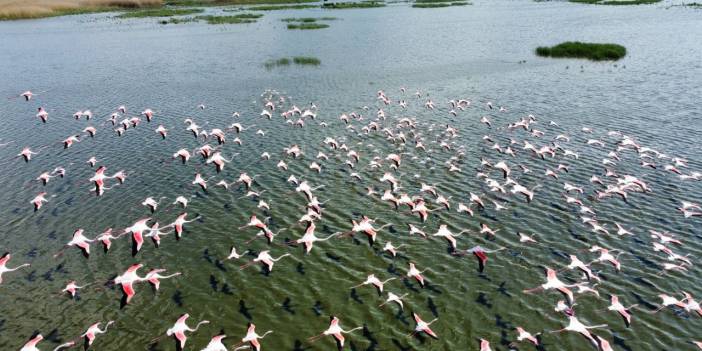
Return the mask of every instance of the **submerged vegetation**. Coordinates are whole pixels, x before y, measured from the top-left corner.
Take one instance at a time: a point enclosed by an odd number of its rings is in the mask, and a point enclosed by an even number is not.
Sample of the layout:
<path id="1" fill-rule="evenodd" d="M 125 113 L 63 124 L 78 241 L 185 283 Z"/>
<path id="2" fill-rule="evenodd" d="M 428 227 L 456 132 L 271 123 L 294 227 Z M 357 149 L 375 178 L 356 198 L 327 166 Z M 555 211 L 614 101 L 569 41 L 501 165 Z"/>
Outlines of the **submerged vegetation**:
<path id="1" fill-rule="evenodd" d="M 166 8 L 158 8 L 154 9 L 149 9 L 134 11 L 126 12 L 116 17 L 121 18 L 135 18 L 158 17 L 167 17 L 189 15 L 203 12 L 203 9 L 188 9 Z"/>
<path id="2" fill-rule="evenodd" d="M 212 15 L 200 16 L 195 17 L 195 19 L 207 21 L 208 24 L 240 24 L 255 23 L 257 19 L 264 16 L 260 14 L 245 13 L 241 14 L 228 16 L 216 16 Z"/>
<path id="3" fill-rule="evenodd" d="M 364 8 L 371 8 L 382 7 L 386 6 L 384 2 L 378 1 L 374 1 L 370 1 L 352 2 L 336 2 L 324 3 L 320 8 L 327 9 L 343 9 Z"/>
<path id="4" fill-rule="evenodd" d="M 626 55 L 626 48 L 620 45 L 616 44 L 584 43 L 580 42 L 565 42 L 552 47 L 538 47 L 536 50 L 536 54 L 543 57 L 566 58 L 584 58 L 597 61 L 606 60 L 618 60 Z"/>
<path id="5" fill-rule="evenodd" d="M 126 9 L 133 9 L 147 7 L 153 7 L 162 5 L 162 0 L 0 0 L 0 20 L 13 20 L 38 18 L 101 12 L 118 11 Z"/>
<path id="6" fill-rule="evenodd" d="M 570 2 L 579 3 L 591 4 L 604 5 L 631 5 L 652 4 L 657 3 L 663 0 L 569 0 Z"/>
<path id="7" fill-rule="evenodd" d="M 269 60 L 264 63 L 264 67 L 269 70 L 276 67 L 284 66 L 288 66 L 293 63 L 297 65 L 307 65 L 316 66 L 321 64 L 320 60 L 314 57 L 300 56 L 296 56 L 291 59 L 289 58 L 283 58 L 275 60 Z"/>

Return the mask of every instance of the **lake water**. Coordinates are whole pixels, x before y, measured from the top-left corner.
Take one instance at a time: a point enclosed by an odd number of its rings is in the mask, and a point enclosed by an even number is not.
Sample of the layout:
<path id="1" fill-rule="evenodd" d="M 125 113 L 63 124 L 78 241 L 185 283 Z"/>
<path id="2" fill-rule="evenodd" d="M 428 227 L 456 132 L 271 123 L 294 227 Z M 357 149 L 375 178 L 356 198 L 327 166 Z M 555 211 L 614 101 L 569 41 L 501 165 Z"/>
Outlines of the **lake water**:
<path id="1" fill-rule="evenodd" d="M 676 209 L 682 200 L 702 202 L 700 182 L 682 180 L 661 167 L 671 160 L 655 160 L 658 169 L 641 168 L 637 154 L 625 150 L 613 170 L 643 178 L 654 191 L 630 194 L 628 204 L 617 197 L 595 202 L 591 174 L 605 179 L 602 161 L 617 141 L 606 133 L 615 129 L 633 137 L 643 145 L 689 161 L 683 172 L 701 171 L 702 11 L 663 4 L 648 6 L 588 6 L 561 2 L 477 1 L 471 6 L 416 10 L 403 2 L 376 9 L 332 11 L 318 9 L 268 12 L 256 24 L 215 26 L 202 23 L 159 25 L 156 19 L 117 20 L 112 13 L 0 23 L 0 95 L 12 96 L 28 89 L 41 93 L 29 103 L 16 99 L 0 100 L 2 122 L 0 156 L 0 249 L 14 253 L 9 267 L 30 261 L 32 267 L 4 274 L 0 292 L 0 350 L 18 350 L 35 331 L 48 338 L 39 347 L 47 350 L 80 334 L 95 321 L 117 321 L 93 346 L 97 350 L 142 350 L 171 326 L 181 313 L 191 313 L 190 326 L 203 318 L 212 321 L 189 338 L 186 350 L 202 350 L 210 337 L 224 330 L 230 345 L 245 335 L 247 321 L 274 333 L 262 340 L 263 350 L 331 350 L 334 344 L 329 337 L 310 344 L 306 339 L 326 329 L 330 313 L 340 317 L 344 328 L 366 325 L 366 330 L 347 335 L 347 350 L 478 350 L 478 338 L 489 339 L 494 350 L 507 350 L 516 337 L 515 325 L 536 332 L 559 329 L 568 319 L 553 310 L 559 293 L 523 294 L 522 290 L 543 284 L 543 266 L 562 268 L 572 253 L 587 262 L 597 256 L 583 250 L 595 244 L 621 250 L 622 272 L 603 264 L 592 265 L 603 279 L 597 287 L 602 297 L 578 296 L 575 312 L 586 325 L 610 324 L 596 333 L 611 341 L 615 350 L 694 350 L 702 321 L 699 316 L 671 310 L 650 314 L 659 304 L 658 294 L 687 291 L 699 298 L 700 218 L 684 218 Z M 400 191 L 419 196 L 419 181 L 435 185 L 451 201 L 452 209 L 433 212 L 424 226 L 428 234 L 447 223 L 453 232 L 472 230 L 458 238 L 458 247 L 509 248 L 491 255 L 485 274 L 480 274 L 474 257 L 453 258 L 444 239 L 408 236 L 407 224 L 423 225 L 416 215 L 365 195 L 367 185 L 382 191 L 390 186 L 378 180 L 389 165 L 375 171 L 367 166 L 373 157 L 404 150 Z M 270 218 L 273 231 L 288 228 L 275 241 L 300 238 L 305 227 L 296 225 L 307 202 L 286 180 L 290 174 L 325 187 L 315 191 L 325 207 L 316 235 L 350 230 L 350 220 L 364 214 L 394 226 L 382 230 L 372 249 L 361 235 L 317 243 L 309 256 L 301 248 L 247 241 L 255 235 L 255 229 L 238 230 L 253 213 Z M 149 242 L 132 258 L 128 237 L 116 240 L 107 255 L 96 244 L 87 260 L 74 247 L 52 259 L 79 227 L 91 238 L 111 226 L 117 231 L 150 214 L 140 203 L 148 196 L 167 198 L 152 217 L 162 224 L 170 223 L 182 210 L 169 204 L 179 195 L 191 197 L 188 219 L 201 214 L 201 220 L 189 224 L 180 242 L 167 235 L 158 250 Z M 187 117 L 207 129 L 224 128 L 235 122 L 256 126 L 238 135 L 244 144 L 235 145 L 233 131 L 221 150 L 231 162 L 219 175 L 196 154 L 186 165 L 170 161 L 175 150 L 203 145 L 185 130 Z M 533 48 L 569 40 L 621 43 L 629 53 L 616 64 L 534 57 Z M 475 175 L 481 157 L 509 162 L 522 185 L 539 187 L 531 205 L 521 197 L 493 193 Z M 121 290 L 104 284 L 137 261 L 146 267 L 184 272 L 181 277 L 164 280 L 158 293 L 142 282 L 132 303 L 120 310 Z M 374 118 L 379 106 L 387 113 L 386 127 L 395 128 L 397 117 L 415 117 L 430 154 L 388 142 L 381 132 L 363 135 L 360 128 Z M 544 161 L 513 145 L 518 158 L 498 154 L 481 138 L 488 133 L 504 147 L 513 138 L 547 146 L 560 133 L 571 135 L 571 142 L 561 144 L 581 155 L 577 161 L 560 155 Z M 294 130 L 275 113 L 271 121 L 259 117 L 269 88 L 287 97 L 282 107 L 318 105 L 318 119 Z M 383 299 L 370 286 L 350 290 L 373 272 L 381 279 L 404 277 L 410 260 L 425 272 L 429 286 L 422 290 L 412 279 L 389 281 L 385 290 L 406 295 L 404 314 L 394 304 L 378 308 Z M 665 256 L 652 251 L 649 230 L 671 230 L 685 245 L 670 247 L 694 261 L 688 271 L 659 275 Z M 563 181 L 586 187 L 582 199 L 614 235 L 595 234 L 580 219 L 579 209 L 563 200 Z M 112 172 L 123 169 L 129 174 L 125 183 L 96 198 L 88 181 L 95 171 L 85 163 L 93 155 Z M 268 276 L 258 267 L 238 268 L 256 256 L 223 262 L 231 245 L 256 252 L 269 248 L 274 257 L 290 251 Z M 150 107 L 156 119 L 118 137 L 106 119 L 120 105 L 127 105 L 129 117 Z M 233 182 L 243 170 L 257 176 L 255 188 L 272 209 L 261 212 L 239 184 L 226 191 L 213 185 L 222 178 Z M 543 350 L 594 350 L 581 335 L 544 333 Z M 331 135 L 361 153 L 360 182 L 351 181 L 345 152 L 331 150 L 321 142 Z M 291 32 L 280 19 L 288 17 L 336 16 L 329 29 Z M 504 203 L 508 208 L 498 212 L 491 203 L 473 217 L 455 212 L 459 201 L 467 204 L 469 191 Z M 293 56 L 313 56 L 321 59 L 321 66 L 264 68 L 264 61 Z M 501 128 L 527 114 L 536 115 L 543 138 Z M 638 304 L 631 328 L 613 311 L 605 311 L 611 293 L 619 296 L 625 305 Z M 414 327 L 411 310 L 430 321 L 440 340 L 407 337 Z M 99 133 L 63 151 L 60 141 L 91 124 Z M 297 160 L 287 157 L 287 173 L 275 167 L 291 144 L 299 144 L 307 156 Z M 447 122 L 459 130 L 451 151 L 443 151 L 435 141 L 447 140 L 442 131 Z M 45 188 L 33 179 L 59 166 L 67 169 L 67 178 L 53 178 Z M 69 280 L 91 284 L 72 300 L 59 292 Z M 454 117 L 448 114 L 448 99 L 471 99 L 472 106 Z M 391 99 L 406 99 L 410 107 L 383 106 L 375 97 L 383 89 Z M 354 111 L 366 117 L 350 131 L 337 117 Z M 308 167 L 319 150 L 330 156 L 319 176 Z M 41 190 L 53 197 L 35 214 L 29 202 Z M 26 145 L 41 151 L 28 164 L 14 157 Z M 555 169 L 560 162 L 571 166 L 557 181 L 543 175 L 546 168 Z M 190 184 L 197 171 L 210 179 L 207 194 Z M 460 173 L 448 173 L 445 163 L 461 149 Z M 381 251 L 386 241 L 405 245 L 394 259 Z M 96 115 L 90 122 L 73 120 L 73 112 L 88 109 Z M 534 234 L 539 245 L 520 244 L 516 231 Z M 495 239 L 478 234 L 481 221 L 498 230 Z M 50 116 L 47 125 L 34 118 L 37 106 L 45 106 Z M 630 229 L 635 236 L 617 237 L 614 221 Z M 175 350 L 172 340 L 161 339 L 153 350 Z M 164 141 L 153 130 L 161 123 L 171 132 Z M 579 280 L 576 272 L 558 273 L 568 283 Z M 586 139 L 606 140 L 605 149 L 585 144 Z M 438 105 L 433 112 L 423 108 L 427 95 Z M 491 115 L 493 130 L 478 122 L 482 115 Z M 509 111 L 486 110 L 487 100 Z M 528 166 L 533 172 L 523 175 L 516 164 Z M 268 162 L 259 159 L 265 150 L 273 156 Z M 581 132 L 582 126 L 594 129 L 592 135 Z"/>

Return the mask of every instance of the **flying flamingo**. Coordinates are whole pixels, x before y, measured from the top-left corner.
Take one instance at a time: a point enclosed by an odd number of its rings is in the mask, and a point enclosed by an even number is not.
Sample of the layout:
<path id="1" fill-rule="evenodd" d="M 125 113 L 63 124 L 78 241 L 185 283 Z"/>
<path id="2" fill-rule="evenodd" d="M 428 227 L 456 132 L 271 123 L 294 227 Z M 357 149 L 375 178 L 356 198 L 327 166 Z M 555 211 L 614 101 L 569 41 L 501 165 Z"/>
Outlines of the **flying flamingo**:
<path id="1" fill-rule="evenodd" d="M 26 161 L 24 162 L 29 162 L 31 159 L 32 155 L 34 155 L 38 154 L 38 152 L 34 152 L 28 147 L 26 147 L 22 149 L 22 151 L 17 155 L 18 157 L 21 156 Z"/>
<path id="2" fill-rule="evenodd" d="M 174 222 L 170 225 L 168 226 L 173 226 L 175 230 L 176 236 L 177 241 L 181 238 L 184 228 L 184 224 L 188 223 L 193 222 L 201 218 L 199 215 L 194 218 L 190 220 L 186 220 L 187 214 L 189 213 L 185 212 L 178 216 Z"/>
<path id="3" fill-rule="evenodd" d="M 536 338 L 540 333 L 533 335 L 530 333 L 526 331 L 521 327 L 516 327 L 516 328 L 518 335 L 517 340 L 520 341 L 527 340 L 533 344 L 535 346 L 539 346 L 539 342 L 537 338 Z"/>
<path id="4" fill-rule="evenodd" d="M 252 323 L 249 323 L 247 333 L 244 338 L 241 339 L 241 343 L 249 343 L 251 348 L 257 351 L 261 351 L 261 346 L 259 340 L 264 338 L 267 335 L 274 332 L 271 330 L 267 331 L 262 335 L 258 335 L 255 331 L 256 326 Z"/>
<path id="5" fill-rule="evenodd" d="M 288 253 L 284 254 L 277 258 L 273 258 L 270 254 L 270 250 L 265 250 L 260 252 L 258 256 L 250 262 L 246 264 L 241 266 L 240 269 L 244 269 L 253 264 L 259 262 L 266 266 L 269 272 L 271 272 L 275 263 L 281 259 L 287 256 L 292 256 Z"/>
<path id="6" fill-rule="evenodd" d="M 165 276 L 158 274 L 166 271 L 166 269 L 152 269 L 152 270 L 148 272 L 144 278 L 144 280 L 145 280 L 152 284 L 156 290 L 159 290 L 160 284 L 160 279 L 166 279 L 178 276 L 182 274 L 181 272 L 178 272 L 168 275 Z"/>
<path id="7" fill-rule="evenodd" d="M 194 329 L 190 328 L 186 323 L 186 321 L 189 317 L 189 313 L 185 313 L 180 317 L 178 319 L 172 327 L 167 330 L 166 335 L 169 336 L 174 336 L 179 342 L 180 348 L 184 349 L 187 340 L 187 336 L 185 334 L 186 331 L 193 332 L 197 331 L 200 325 L 209 323 L 209 321 L 205 320 L 199 322 Z"/>
<path id="8" fill-rule="evenodd" d="M 89 239 L 83 235 L 84 229 L 77 229 L 74 233 L 72 239 L 64 246 L 66 247 L 75 246 L 82 250 L 83 254 L 88 258 L 90 254 L 90 243 L 94 242 L 94 239 Z M 56 257 L 61 254 L 63 250 L 60 252 L 53 256 Z"/>
<path id="9" fill-rule="evenodd" d="M 101 330 L 99 327 L 102 322 L 98 322 L 92 325 L 87 329 L 85 333 L 80 336 L 84 337 L 87 343 L 87 347 L 91 346 L 95 339 L 98 334 L 103 334 L 107 332 L 107 328 L 112 324 L 115 322 L 113 321 L 108 321 L 105 325 L 104 329 Z"/>
<path id="10" fill-rule="evenodd" d="M 576 285 L 567 285 L 557 278 L 556 271 L 550 268 L 546 268 L 547 282 L 537 287 L 532 289 L 524 290 L 524 293 L 530 293 L 540 291 L 545 291 L 549 290 L 554 289 L 559 291 L 566 296 L 571 304 L 573 303 L 574 299 L 572 291 L 568 288 Z"/>
<path id="11" fill-rule="evenodd" d="M 370 274 L 365 281 L 357 285 L 352 287 L 352 289 L 365 285 L 367 285 L 371 284 L 377 288 L 379 295 L 382 294 L 384 284 L 388 282 L 397 279 L 394 277 L 392 277 L 384 281 L 380 281 L 374 274 Z"/>
<path id="12" fill-rule="evenodd" d="M 594 326 L 586 326 L 581 322 L 577 318 L 571 311 L 566 311 L 567 316 L 568 314 L 569 323 L 566 327 L 558 330 L 552 331 L 552 333 L 558 333 L 566 331 L 570 331 L 579 333 L 585 337 L 592 342 L 595 347 L 599 347 L 597 341 L 589 331 L 589 329 L 593 329 L 607 327 L 606 324 Z"/>
<path id="13" fill-rule="evenodd" d="M 116 239 L 126 234 L 127 233 L 118 234 L 120 235 L 114 236 L 112 234 L 112 228 L 108 228 L 102 233 L 97 236 L 94 240 L 96 241 L 100 241 L 103 245 L 104 251 L 107 252 L 110 248 L 112 243 L 111 240 Z"/>
<path id="14" fill-rule="evenodd" d="M 1 257 L 0 258 L 0 285 L 2 282 L 2 275 L 3 273 L 15 271 L 24 267 L 27 267 L 31 265 L 28 263 L 23 264 L 14 268 L 9 268 L 8 269 L 7 264 L 11 258 L 11 253 L 7 252 Z"/>
<path id="15" fill-rule="evenodd" d="M 619 300 L 618 296 L 614 295 L 611 295 L 611 304 L 608 308 L 608 310 L 618 312 L 623 318 L 625 322 L 627 327 L 629 327 L 631 323 L 631 318 L 630 309 L 637 305 L 633 305 L 629 307 L 623 306 Z"/>
<path id="16" fill-rule="evenodd" d="M 348 334 L 353 332 L 357 330 L 363 329 L 363 327 L 357 327 L 349 330 L 345 330 L 340 327 L 340 320 L 335 316 L 330 316 L 330 324 L 327 330 L 316 336 L 312 337 L 308 339 L 311 343 L 322 337 L 331 335 L 335 339 L 337 346 L 340 350 L 344 347 L 345 338 L 343 334 Z"/>
<path id="17" fill-rule="evenodd" d="M 24 345 L 20 351 L 40 351 L 37 347 L 36 345 L 43 340 L 43 336 L 40 334 L 33 338 Z M 75 345 L 75 341 L 71 341 L 60 345 L 53 349 L 53 351 L 57 351 L 66 348 L 71 347 Z"/>
<path id="18" fill-rule="evenodd" d="M 144 218 L 139 220 L 129 227 L 124 230 L 124 233 L 131 233 L 135 249 L 135 253 L 140 251 L 141 248 L 144 241 L 143 237 L 146 232 L 150 230 L 150 228 L 146 223 L 151 220 L 150 216 L 149 218 Z"/>
<path id="19" fill-rule="evenodd" d="M 430 327 L 431 324 L 438 320 L 438 317 L 429 322 L 428 323 L 422 320 L 420 316 L 416 313 L 413 313 L 413 317 L 416 323 L 415 330 L 409 335 L 411 336 L 416 334 L 422 332 L 430 336 L 435 339 L 439 339 L 437 335 Z"/>
<path id="20" fill-rule="evenodd" d="M 140 264 L 134 264 L 127 269 L 122 275 L 116 277 L 113 282 L 122 286 L 123 291 L 126 296 L 127 305 L 135 294 L 133 284 L 145 280 L 143 277 L 139 277 L 137 271 L 144 265 Z"/>
<path id="21" fill-rule="evenodd" d="M 321 241 L 325 241 L 330 239 L 336 236 L 341 233 L 334 233 L 325 238 L 321 238 L 316 237 L 314 233 L 316 227 L 314 223 L 310 221 L 302 238 L 296 240 L 295 243 L 300 244 L 304 244 L 306 254 L 310 252 L 313 248 L 314 242 Z"/>
<path id="22" fill-rule="evenodd" d="M 409 262 L 409 269 L 406 275 L 407 277 L 411 277 L 415 279 L 420 285 L 420 286 L 424 288 L 425 282 L 424 278 L 422 274 L 423 273 L 428 269 L 421 271 L 418 270 L 413 262 Z"/>
<path id="23" fill-rule="evenodd" d="M 39 210 L 43 205 L 43 203 L 48 202 L 48 201 L 45 196 L 48 193 L 44 192 L 40 192 L 33 200 L 29 202 L 33 204 L 35 212 Z"/>
<path id="24" fill-rule="evenodd" d="M 84 288 L 89 285 L 89 284 L 82 286 L 78 286 L 75 281 L 70 281 L 66 286 L 61 292 L 64 292 L 69 294 L 71 298 L 75 298 L 78 289 Z"/>
<path id="25" fill-rule="evenodd" d="M 406 294 L 399 296 L 391 292 L 388 292 L 388 296 L 385 302 L 381 303 L 379 307 L 385 306 L 383 305 L 393 302 L 397 303 L 400 306 L 401 310 L 405 310 L 404 309 L 402 298 L 406 297 L 409 294 Z"/>

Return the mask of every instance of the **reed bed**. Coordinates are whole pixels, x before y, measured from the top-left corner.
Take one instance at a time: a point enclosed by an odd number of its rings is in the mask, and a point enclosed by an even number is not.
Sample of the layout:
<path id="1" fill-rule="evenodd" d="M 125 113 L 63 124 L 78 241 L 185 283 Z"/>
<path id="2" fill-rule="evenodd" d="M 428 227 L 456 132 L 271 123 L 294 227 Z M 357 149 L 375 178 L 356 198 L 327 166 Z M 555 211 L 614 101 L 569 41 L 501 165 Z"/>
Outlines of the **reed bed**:
<path id="1" fill-rule="evenodd" d="M 163 4 L 162 0 L 0 0 L 0 20 L 12 20 L 38 18 L 95 12 L 116 11 L 127 9 L 132 9 L 161 6 Z"/>
<path id="2" fill-rule="evenodd" d="M 583 58 L 596 61 L 609 60 L 618 60 L 626 55 L 626 48 L 617 44 L 609 44 L 574 42 L 565 42 L 552 47 L 538 47 L 536 50 L 536 54 L 543 57 L 566 58 Z"/>

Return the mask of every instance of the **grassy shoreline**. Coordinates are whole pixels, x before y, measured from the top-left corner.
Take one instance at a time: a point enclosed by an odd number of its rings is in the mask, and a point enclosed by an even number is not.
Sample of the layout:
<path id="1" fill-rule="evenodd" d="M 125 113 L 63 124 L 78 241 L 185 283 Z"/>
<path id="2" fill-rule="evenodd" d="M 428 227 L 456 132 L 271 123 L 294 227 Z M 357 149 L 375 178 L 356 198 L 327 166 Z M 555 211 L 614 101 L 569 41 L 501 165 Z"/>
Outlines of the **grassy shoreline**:
<path id="1" fill-rule="evenodd" d="M 0 21 L 7 20 L 13 20 L 34 19 L 84 14 L 108 12 L 124 12 L 119 18 L 150 17 L 165 17 L 178 16 L 179 14 L 168 14 L 174 11 L 181 11 L 180 7 L 199 7 L 237 5 L 262 5 L 260 9 L 255 10 L 273 9 L 312 8 L 320 5 L 300 5 L 306 3 L 314 2 L 318 0 L 63 0 L 59 2 L 51 0 L 0 0 Z"/>
<path id="2" fill-rule="evenodd" d="M 535 51 L 538 56 L 558 58 L 582 58 L 597 61 L 612 60 L 617 61 L 626 55 L 626 48 L 620 45 L 607 43 L 603 44 L 599 43 L 566 42 L 550 47 L 538 47 Z"/>

